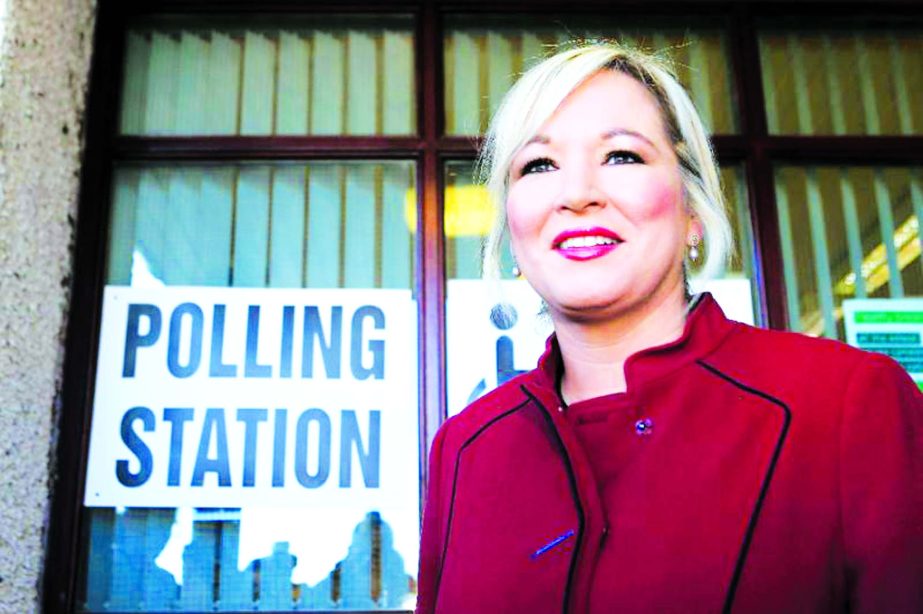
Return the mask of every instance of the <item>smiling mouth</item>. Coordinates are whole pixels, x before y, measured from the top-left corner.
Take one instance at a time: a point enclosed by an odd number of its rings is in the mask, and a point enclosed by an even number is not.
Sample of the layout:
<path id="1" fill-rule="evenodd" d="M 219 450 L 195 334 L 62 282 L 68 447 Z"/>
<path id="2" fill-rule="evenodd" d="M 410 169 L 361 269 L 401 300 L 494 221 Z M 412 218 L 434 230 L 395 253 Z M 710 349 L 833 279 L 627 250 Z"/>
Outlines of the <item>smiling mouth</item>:
<path id="1" fill-rule="evenodd" d="M 570 260 L 584 261 L 602 257 L 613 251 L 623 240 L 615 233 L 608 229 L 599 227 L 569 230 L 560 233 L 555 239 L 552 247 L 559 254 Z"/>
<path id="2" fill-rule="evenodd" d="M 613 238 L 598 236 L 579 236 L 566 239 L 557 245 L 558 249 L 565 249 L 592 247 L 606 245 L 615 245 L 619 242 Z"/>

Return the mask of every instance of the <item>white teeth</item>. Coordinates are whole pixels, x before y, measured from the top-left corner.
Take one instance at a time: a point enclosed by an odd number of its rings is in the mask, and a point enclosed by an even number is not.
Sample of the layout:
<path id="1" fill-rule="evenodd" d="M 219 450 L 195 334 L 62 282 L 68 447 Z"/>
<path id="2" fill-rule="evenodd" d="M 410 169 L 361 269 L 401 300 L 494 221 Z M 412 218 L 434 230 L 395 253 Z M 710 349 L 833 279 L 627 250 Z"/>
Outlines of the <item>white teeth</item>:
<path id="1" fill-rule="evenodd" d="M 601 245 L 613 245 L 617 243 L 617 241 L 608 237 L 596 236 L 580 236 L 567 239 L 560 243 L 559 248 L 563 249 L 574 248 L 589 247 Z"/>

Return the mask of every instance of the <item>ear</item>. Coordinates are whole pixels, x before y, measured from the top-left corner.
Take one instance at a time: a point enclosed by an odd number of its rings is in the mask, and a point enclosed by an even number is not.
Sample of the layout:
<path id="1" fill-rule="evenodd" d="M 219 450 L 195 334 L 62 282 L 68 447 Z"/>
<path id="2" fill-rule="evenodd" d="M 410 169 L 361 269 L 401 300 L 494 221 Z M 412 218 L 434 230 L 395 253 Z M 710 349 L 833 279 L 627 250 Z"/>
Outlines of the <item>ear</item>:
<path id="1" fill-rule="evenodd" d="M 686 245 L 690 246 L 694 243 L 693 236 L 697 237 L 696 243 L 701 243 L 704 237 L 704 228 L 698 217 L 691 215 L 687 226 L 686 239 Z"/>

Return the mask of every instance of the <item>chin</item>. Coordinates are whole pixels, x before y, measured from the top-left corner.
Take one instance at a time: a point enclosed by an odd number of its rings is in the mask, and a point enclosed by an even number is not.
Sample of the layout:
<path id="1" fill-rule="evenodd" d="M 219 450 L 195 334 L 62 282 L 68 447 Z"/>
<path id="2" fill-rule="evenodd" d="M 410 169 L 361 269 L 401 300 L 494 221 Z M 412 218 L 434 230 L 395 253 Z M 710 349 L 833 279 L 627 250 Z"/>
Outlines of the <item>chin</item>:
<path id="1" fill-rule="evenodd" d="M 552 311 L 556 311 L 569 318 L 579 320 L 593 320 L 611 316 L 613 311 L 617 311 L 628 303 L 628 297 L 623 293 L 617 292 L 603 293 L 595 292 L 583 295 L 560 297 L 554 302 L 547 301 Z"/>

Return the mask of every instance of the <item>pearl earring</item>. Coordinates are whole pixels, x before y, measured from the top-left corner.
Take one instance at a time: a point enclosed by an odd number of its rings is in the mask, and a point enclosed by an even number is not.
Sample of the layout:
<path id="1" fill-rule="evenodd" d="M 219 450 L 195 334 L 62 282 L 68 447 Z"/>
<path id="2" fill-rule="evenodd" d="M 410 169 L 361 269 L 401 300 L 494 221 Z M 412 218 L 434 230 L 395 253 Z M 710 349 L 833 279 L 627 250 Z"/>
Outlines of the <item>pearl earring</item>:
<path id="1" fill-rule="evenodd" d="M 698 245 L 699 243 L 699 239 L 698 235 L 691 235 L 691 245 L 689 251 L 689 258 L 693 263 L 697 262 L 699 255 Z"/>
<path id="2" fill-rule="evenodd" d="M 518 266 L 519 265 L 514 264 L 511 268 L 511 273 L 513 277 L 517 278 L 521 276 L 521 272 Z"/>

